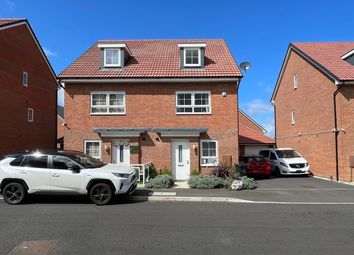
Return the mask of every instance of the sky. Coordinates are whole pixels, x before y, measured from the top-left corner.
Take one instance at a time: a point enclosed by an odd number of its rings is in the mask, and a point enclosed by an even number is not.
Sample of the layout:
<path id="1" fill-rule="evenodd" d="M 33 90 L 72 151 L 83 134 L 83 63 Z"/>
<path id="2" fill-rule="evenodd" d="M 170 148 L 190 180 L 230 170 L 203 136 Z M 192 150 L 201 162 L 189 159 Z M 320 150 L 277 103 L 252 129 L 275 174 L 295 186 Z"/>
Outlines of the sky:
<path id="1" fill-rule="evenodd" d="M 13 17 L 27 18 L 48 57 L 57 75 L 97 40 L 108 39 L 204 39 L 220 38 L 225 39 L 232 53 L 238 64 L 245 61 L 250 62 L 251 66 L 242 79 L 239 90 L 239 107 L 267 130 L 269 136 L 274 136 L 274 122 L 273 109 L 270 100 L 289 42 L 350 41 L 354 41 L 354 15 L 345 13 L 354 9 L 354 1 L 350 0 L 337 1 L 329 0 L 298 0 L 294 1 L 282 0 L 215 0 L 154 0 L 104 1 L 82 0 L 0 0 L 0 18 Z M 59 104 L 63 106 L 63 97 L 61 92 L 59 98 Z"/>

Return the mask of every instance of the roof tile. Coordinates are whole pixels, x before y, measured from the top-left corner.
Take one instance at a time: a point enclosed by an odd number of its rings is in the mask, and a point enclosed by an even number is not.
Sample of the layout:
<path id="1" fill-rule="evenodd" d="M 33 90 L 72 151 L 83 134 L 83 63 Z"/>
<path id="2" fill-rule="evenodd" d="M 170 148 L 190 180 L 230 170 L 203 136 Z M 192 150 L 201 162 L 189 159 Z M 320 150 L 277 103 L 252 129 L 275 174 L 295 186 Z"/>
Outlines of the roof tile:
<path id="1" fill-rule="evenodd" d="M 350 51 L 354 49 L 354 42 L 320 42 L 314 43 L 292 43 L 291 45 L 302 52 L 309 57 L 328 72 L 340 80 L 354 80 L 354 66 L 344 60 L 341 59 L 341 57 Z"/>
<path id="2" fill-rule="evenodd" d="M 153 78 L 213 77 L 243 77 L 224 40 L 219 39 L 211 40 L 207 40 L 113 40 L 108 40 L 98 41 L 71 64 L 59 74 L 59 78 Z M 131 56 L 123 69 L 100 69 L 100 50 L 97 45 L 100 43 L 119 43 L 125 43 L 131 52 Z M 201 42 L 206 43 L 205 56 L 205 67 L 202 69 L 181 69 L 178 44 L 182 42 L 185 43 L 194 43 Z"/>

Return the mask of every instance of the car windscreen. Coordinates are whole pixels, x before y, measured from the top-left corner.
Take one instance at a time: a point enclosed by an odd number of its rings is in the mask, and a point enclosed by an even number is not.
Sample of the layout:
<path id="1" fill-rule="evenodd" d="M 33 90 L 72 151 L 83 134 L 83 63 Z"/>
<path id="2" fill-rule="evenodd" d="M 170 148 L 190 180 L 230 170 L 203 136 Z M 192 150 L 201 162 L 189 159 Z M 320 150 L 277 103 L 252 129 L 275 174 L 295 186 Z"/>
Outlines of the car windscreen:
<path id="1" fill-rule="evenodd" d="M 101 161 L 86 154 L 81 153 L 77 153 L 75 154 L 71 154 L 67 156 L 70 158 L 80 165 L 85 168 L 99 168 L 104 166 L 106 164 Z"/>
<path id="2" fill-rule="evenodd" d="M 294 150 L 276 150 L 277 156 L 280 158 L 297 158 L 302 156 Z"/>

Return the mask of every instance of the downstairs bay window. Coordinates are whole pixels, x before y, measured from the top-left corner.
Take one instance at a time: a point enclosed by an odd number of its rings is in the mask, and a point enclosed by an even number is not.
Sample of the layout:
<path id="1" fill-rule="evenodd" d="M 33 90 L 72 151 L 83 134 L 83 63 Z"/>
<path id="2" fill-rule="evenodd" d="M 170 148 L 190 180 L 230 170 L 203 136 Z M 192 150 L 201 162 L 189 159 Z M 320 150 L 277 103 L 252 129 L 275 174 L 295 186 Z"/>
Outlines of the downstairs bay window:
<path id="1" fill-rule="evenodd" d="M 96 115 L 118 115 L 125 114 L 125 93 L 123 92 L 91 92 L 91 114 Z"/>
<path id="2" fill-rule="evenodd" d="M 200 152 L 201 158 L 201 166 L 214 166 L 218 165 L 218 154 L 217 141 L 215 140 L 201 140 L 201 150 L 200 148 L 201 154 Z"/>

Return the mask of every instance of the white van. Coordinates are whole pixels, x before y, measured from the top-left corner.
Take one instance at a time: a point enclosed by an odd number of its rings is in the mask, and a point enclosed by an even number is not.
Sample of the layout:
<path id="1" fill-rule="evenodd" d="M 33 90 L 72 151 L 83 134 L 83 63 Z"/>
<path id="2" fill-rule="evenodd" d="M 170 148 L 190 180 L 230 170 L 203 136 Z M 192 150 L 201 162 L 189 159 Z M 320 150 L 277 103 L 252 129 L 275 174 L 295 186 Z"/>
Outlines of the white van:
<path id="1" fill-rule="evenodd" d="M 311 174 L 309 165 L 307 161 L 297 151 L 292 148 L 270 148 L 268 149 L 264 149 L 259 152 L 260 155 L 268 159 L 271 163 L 273 167 L 276 176 L 285 175 L 305 175 L 307 176 Z"/>

